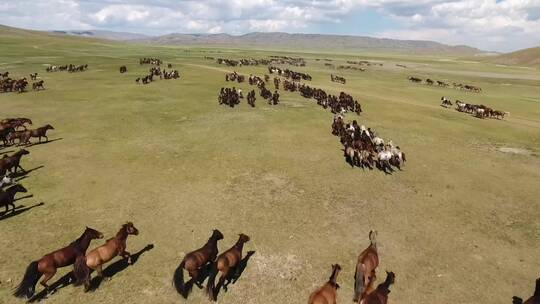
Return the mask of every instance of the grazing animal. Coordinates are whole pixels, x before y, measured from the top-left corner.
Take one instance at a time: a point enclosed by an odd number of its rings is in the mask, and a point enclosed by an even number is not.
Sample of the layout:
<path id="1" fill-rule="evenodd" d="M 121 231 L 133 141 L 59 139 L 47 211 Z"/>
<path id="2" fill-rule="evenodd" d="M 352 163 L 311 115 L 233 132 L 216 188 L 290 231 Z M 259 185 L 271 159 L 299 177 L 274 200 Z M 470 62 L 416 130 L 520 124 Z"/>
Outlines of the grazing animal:
<path id="1" fill-rule="evenodd" d="M 38 137 L 39 138 L 39 142 L 41 142 L 41 137 L 45 137 L 46 141 L 49 141 L 47 136 L 46 134 L 48 130 L 54 130 L 53 126 L 49 124 L 48 124 L 44 126 L 33 130 L 29 130 L 25 131 L 24 137 L 20 140 L 26 144 L 30 143 L 30 138 L 34 137 Z"/>
<path id="2" fill-rule="evenodd" d="M 340 287 L 337 281 L 337 277 L 341 269 L 340 264 L 333 264 L 332 267 L 332 271 L 331 275 L 329 279 L 325 284 L 314 291 L 311 294 L 308 301 L 308 304 L 337 304 L 337 291 Z"/>
<path id="3" fill-rule="evenodd" d="M 5 175 L 8 170 L 13 173 L 17 173 L 17 168 L 20 168 L 23 172 L 25 171 L 20 165 L 20 161 L 23 155 L 27 155 L 31 153 L 25 149 L 21 149 L 10 156 L 5 156 L 1 159 L 0 160 L 0 175 Z"/>
<path id="4" fill-rule="evenodd" d="M 376 275 L 375 271 L 379 264 L 379 259 L 378 255 L 376 239 L 377 233 L 376 231 L 370 231 L 369 236 L 370 241 L 370 245 L 363 251 L 359 255 L 356 267 L 355 277 L 355 291 L 353 301 L 358 302 L 365 293 L 370 281 L 374 281 Z"/>
<path id="5" fill-rule="evenodd" d="M 227 291 L 227 284 L 225 284 L 225 280 L 230 278 L 233 270 L 237 272 L 241 269 L 237 267 L 242 259 L 242 252 L 244 244 L 250 240 L 249 236 L 240 233 L 238 241 L 235 244 L 235 245 L 223 253 L 219 255 L 216 262 L 213 265 L 210 273 L 208 282 L 207 287 L 207 292 L 210 300 L 217 301 L 217 292 L 221 286 Z M 215 278 L 217 277 L 218 271 L 222 273 L 217 285 L 215 287 Z"/>
<path id="6" fill-rule="evenodd" d="M 78 256 L 74 265 L 74 274 L 78 285 L 84 284 L 85 288 L 85 291 L 88 291 L 90 286 L 90 269 L 96 270 L 99 276 L 103 278 L 104 277 L 102 269 L 102 265 L 108 262 L 119 255 L 128 260 L 128 263 L 132 263 L 130 253 L 126 251 L 127 239 L 129 235 L 138 235 L 139 232 L 132 222 L 125 223 L 118 232 L 115 237 L 108 239 L 105 244 L 92 250 L 85 255 L 87 256 L 82 255 Z"/>
<path id="7" fill-rule="evenodd" d="M 540 304 L 540 279 L 539 277 L 536 281 L 536 284 L 534 294 L 528 299 L 524 302 L 522 301 L 524 300 L 516 296 L 513 297 L 513 304 Z"/>
<path id="8" fill-rule="evenodd" d="M 14 212 L 15 211 L 14 198 L 17 192 L 26 193 L 27 189 L 21 185 L 20 184 L 16 184 L 16 185 L 10 187 L 5 190 L 5 191 L 0 189 L 0 207 L 5 205 L 5 210 L 4 214 L 7 214 L 10 206 L 12 207 L 12 212 Z"/>
<path id="9" fill-rule="evenodd" d="M 87 227 L 80 237 L 67 246 L 63 248 L 45 255 L 41 259 L 31 262 L 27 268 L 24 277 L 14 292 L 14 296 L 22 298 L 24 297 L 31 298 L 35 292 L 35 286 L 42 275 L 44 277 L 40 283 L 45 289 L 48 294 L 49 290 L 47 283 L 56 273 L 58 268 L 65 267 L 73 264 L 78 256 L 84 256 L 91 240 L 103 238 L 103 233 L 88 227 Z"/>
<path id="10" fill-rule="evenodd" d="M 390 287 L 395 281 L 395 273 L 386 271 L 387 276 L 384 282 L 378 285 L 376 289 L 372 291 L 363 298 L 361 299 L 360 304 L 388 304 L 388 296 L 390 292 Z M 370 283 L 372 284 L 374 280 Z"/>
<path id="11" fill-rule="evenodd" d="M 200 271 L 206 266 L 214 262 L 217 256 L 218 252 L 217 242 L 223 239 L 223 235 L 219 230 L 215 229 L 205 245 L 198 249 L 187 254 L 175 271 L 173 278 L 173 284 L 178 293 L 183 297 L 187 298 L 191 289 L 193 282 L 202 288 L 201 282 L 199 282 Z M 184 269 L 189 272 L 191 279 L 188 283 L 184 283 L 183 271 Z"/>

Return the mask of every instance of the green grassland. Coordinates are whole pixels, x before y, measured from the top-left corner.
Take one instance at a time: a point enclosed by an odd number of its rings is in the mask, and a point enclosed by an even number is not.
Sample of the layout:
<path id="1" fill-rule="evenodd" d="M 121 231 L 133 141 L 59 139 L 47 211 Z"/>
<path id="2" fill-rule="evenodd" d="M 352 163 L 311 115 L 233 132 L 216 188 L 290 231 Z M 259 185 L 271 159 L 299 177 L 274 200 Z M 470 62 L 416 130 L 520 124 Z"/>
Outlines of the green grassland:
<path id="1" fill-rule="evenodd" d="M 202 245 L 216 227 L 226 235 L 219 245 L 221 251 L 231 246 L 241 231 L 251 237 L 244 250 L 256 250 L 240 280 L 219 298 L 221 303 L 306 303 L 309 293 L 328 278 L 332 263 L 341 263 L 339 303 L 352 302 L 353 275 L 357 256 L 368 244 L 368 230 L 378 229 L 380 258 L 379 281 L 384 280 L 384 269 L 396 272 L 396 282 L 390 295 L 392 303 L 510 303 L 512 295 L 531 295 L 540 267 L 540 71 L 453 58 L 365 54 L 318 53 L 310 50 L 291 52 L 256 50 L 141 46 L 4 29 L 0 30 L 0 72 L 8 70 L 16 77 L 39 71 L 47 90 L 0 94 L 0 117 L 30 117 L 36 127 L 49 123 L 56 128 L 49 133 L 52 142 L 27 148 L 32 153 L 21 162 L 25 169 L 35 169 L 21 182 L 33 196 L 16 203 L 21 206 L 43 205 L 0 221 L 0 303 L 20 303 L 10 293 L 31 261 L 76 239 L 87 225 L 111 238 L 125 221 L 133 221 L 141 234 L 128 240 L 128 250 L 133 253 L 152 243 L 155 248 L 141 255 L 137 263 L 120 272 L 94 292 L 85 294 L 82 289 L 69 286 L 48 297 L 47 303 L 183 303 L 171 285 L 172 274 L 184 254 Z M 343 158 L 338 138 L 331 135 L 332 114 L 296 93 L 281 92 L 281 104 L 269 107 L 258 96 L 256 109 L 244 103 L 234 109 L 217 105 L 218 90 L 225 85 L 224 73 L 234 70 L 203 57 L 264 58 L 273 55 L 306 57 L 307 67 L 290 69 L 311 73 L 313 85 L 335 93 L 346 91 L 362 102 L 364 113 L 357 119 L 400 146 L 409 159 L 403 171 L 387 176 L 380 172 L 349 168 Z M 442 95 L 511 112 L 506 120 L 480 119 L 438 106 Z M 145 75 L 149 66 L 139 66 L 138 57 L 157 56 L 181 71 L 181 80 L 159 80 L 148 85 L 136 85 L 134 78 Z M 484 88 L 482 95 L 409 83 L 408 75 L 473 84 Z M 331 70 L 315 58 L 330 58 L 336 66 L 348 60 L 383 61 L 383 67 L 369 67 L 366 72 Z M 45 73 L 45 64 L 89 64 L 89 70 L 81 73 Z M 265 66 L 235 68 L 238 73 L 264 75 Z M 208 303 L 202 291 L 195 290 L 188 303 Z M 330 82 L 331 72 L 348 78 L 346 86 Z M 502 147 L 514 148 L 517 153 L 501 153 Z M 129 73 L 119 74 L 119 66 L 126 65 Z M 55 279 L 71 270 L 61 269 Z M 235 84 L 247 92 L 248 84 Z M 17 148 L 4 148 L 2 154 Z M 395 67 L 396 62 L 409 68 Z"/>

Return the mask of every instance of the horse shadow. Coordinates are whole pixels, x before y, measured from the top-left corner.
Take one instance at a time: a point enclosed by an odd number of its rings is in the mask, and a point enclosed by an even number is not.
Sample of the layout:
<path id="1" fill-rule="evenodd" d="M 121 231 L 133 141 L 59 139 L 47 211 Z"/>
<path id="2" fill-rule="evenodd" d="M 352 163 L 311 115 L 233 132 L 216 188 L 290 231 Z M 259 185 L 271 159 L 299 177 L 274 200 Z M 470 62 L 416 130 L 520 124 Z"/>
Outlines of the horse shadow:
<path id="1" fill-rule="evenodd" d="M 63 138 L 57 138 L 55 139 L 54 139 L 46 141 L 36 142 L 24 145 L 26 147 L 30 147 L 34 146 L 47 144 L 50 143 L 61 140 L 63 140 Z"/>
<path id="2" fill-rule="evenodd" d="M 70 272 L 66 274 L 58 280 L 49 286 L 49 288 L 50 292 L 48 292 L 44 289 L 40 292 L 38 293 L 28 300 L 28 303 L 38 302 L 42 300 L 46 299 L 49 294 L 53 294 L 57 292 L 59 290 L 74 283 L 75 279 L 72 271 L 70 271 Z"/>
<path id="3" fill-rule="evenodd" d="M 40 203 L 27 207 L 23 206 L 23 205 L 15 207 L 15 211 L 13 211 L 7 214 L 3 213 L 0 216 L 0 221 L 5 220 L 23 213 L 28 211 L 34 208 L 39 207 L 44 205 L 44 202 L 40 202 Z M 32 195 L 17 199 L 18 200 L 25 198 L 32 197 Z"/>
<path id="4" fill-rule="evenodd" d="M 193 289 L 193 286 L 197 286 L 200 290 L 204 288 L 203 282 L 209 277 L 212 267 L 213 263 L 207 263 L 207 264 L 201 267 L 198 273 L 198 277 L 196 278 L 190 278 L 185 284 L 185 294 L 182 295 L 187 299 L 191 293 Z"/>
<path id="5" fill-rule="evenodd" d="M 245 257 L 241 260 L 239 264 L 230 274 L 226 279 L 224 283 L 220 285 L 219 282 L 216 287 L 215 294 L 215 296 L 216 300 L 221 290 L 222 287 L 226 293 L 228 289 L 228 285 L 233 284 L 233 286 L 242 275 L 252 255 L 255 254 L 255 251 L 248 251 Z"/>
<path id="6" fill-rule="evenodd" d="M 28 170 L 20 171 L 15 172 L 17 173 L 12 173 L 10 176 L 13 178 L 20 178 L 16 181 L 18 181 L 22 179 L 30 173 L 34 171 L 38 170 L 45 167 L 43 166 L 45 165 L 41 165 L 39 166 Z"/>
<path id="7" fill-rule="evenodd" d="M 90 286 L 88 291 L 95 291 L 99 288 L 105 277 L 107 278 L 111 278 L 118 273 L 124 270 L 130 266 L 127 259 L 120 259 L 107 267 L 103 271 L 104 277 L 97 276 L 93 278 L 90 282 Z M 149 243 L 146 247 L 131 255 L 131 266 L 135 265 L 138 260 L 142 254 L 153 249 L 154 245 Z"/>

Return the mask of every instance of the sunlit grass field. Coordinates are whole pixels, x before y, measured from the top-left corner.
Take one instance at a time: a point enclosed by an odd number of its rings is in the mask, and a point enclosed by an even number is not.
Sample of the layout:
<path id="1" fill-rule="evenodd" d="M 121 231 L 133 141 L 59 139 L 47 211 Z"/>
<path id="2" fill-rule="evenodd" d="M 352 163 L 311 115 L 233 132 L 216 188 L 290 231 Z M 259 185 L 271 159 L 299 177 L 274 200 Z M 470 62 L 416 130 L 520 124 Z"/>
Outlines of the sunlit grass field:
<path id="1" fill-rule="evenodd" d="M 396 272 L 396 282 L 389 297 L 392 303 L 510 303 L 512 295 L 531 295 L 540 267 L 540 157 L 540 70 L 498 66 L 468 58 L 419 57 L 384 54 L 296 51 L 141 46 L 2 29 L 0 33 L 0 72 L 7 71 L 18 78 L 37 71 L 45 82 L 45 91 L 0 94 L 0 117 L 30 117 L 36 127 L 49 123 L 56 128 L 49 133 L 50 143 L 31 146 L 21 165 L 30 172 L 21 182 L 33 196 L 16 202 L 18 206 L 42 205 L 0 220 L 0 303 L 20 303 L 10 293 L 22 277 L 28 263 L 77 239 L 86 225 L 99 230 L 108 238 L 114 236 L 122 224 L 131 220 L 141 233 L 128 239 L 128 251 L 135 253 L 152 243 L 154 248 L 141 254 L 137 263 L 119 272 L 93 292 L 68 286 L 49 296 L 46 303 L 175 303 L 184 302 L 171 286 L 172 275 L 185 253 L 202 246 L 216 227 L 226 236 L 219 244 L 220 251 L 228 249 L 242 232 L 252 237 L 244 249 L 256 251 L 239 281 L 219 297 L 221 303 L 305 303 L 311 291 L 327 280 L 333 263 L 341 264 L 339 303 L 352 302 L 356 256 L 367 246 L 369 229 L 378 230 L 381 262 L 378 283 L 384 280 L 384 269 Z M 251 90 L 248 84 L 225 83 L 225 72 L 262 75 L 268 72 L 264 66 L 231 68 L 203 58 L 266 58 L 272 55 L 304 57 L 307 67 L 286 67 L 313 75 L 311 85 L 338 94 L 343 90 L 361 101 L 364 111 L 360 117 L 347 114 L 397 144 L 408 154 L 405 169 L 392 175 L 350 167 L 344 160 L 339 140 L 331 134 L 332 114 L 296 93 L 281 92 L 281 104 L 269 107 L 257 94 L 256 108 L 250 108 L 245 101 L 233 109 L 217 104 L 218 89 L 227 86 Z M 439 106 L 441 96 L 487 105 L 511 113 L 505 120 L 480 119 Z M 180 80 L 158 80 L 148 85 L 137 85 L 134 79 L 146 75 L 149 65 L 139 66 L 139 57 L 158 57 L 181 72 Z M 481 94 L 409 83 L 408 75 L 471 84 L 483 87 Z M 366 72 L 330 69 L 315 59 L 329 58 L 334 65 L 347 65 L 346 60 L 380 61 L 384 65 L 368 67 Z M 45 73 L 46 64 L 70 64 L 89 64 L 89 70 L 81 73 Z M 203 291 L 195 289 L 187 303 L 208 303 Z M 329 81 L 331 72 L 346 77 L 346 86 Z M 68 266 L 59 270 L 53 282 L 71 270 Z M 1 154 L 12 154 L 18 147 L 1 148 Z M 117 71 L 122 64 L 129 68 L 125 75 Z M 92 243 L 91 248 L 103 243 L 99 240 Z"/>

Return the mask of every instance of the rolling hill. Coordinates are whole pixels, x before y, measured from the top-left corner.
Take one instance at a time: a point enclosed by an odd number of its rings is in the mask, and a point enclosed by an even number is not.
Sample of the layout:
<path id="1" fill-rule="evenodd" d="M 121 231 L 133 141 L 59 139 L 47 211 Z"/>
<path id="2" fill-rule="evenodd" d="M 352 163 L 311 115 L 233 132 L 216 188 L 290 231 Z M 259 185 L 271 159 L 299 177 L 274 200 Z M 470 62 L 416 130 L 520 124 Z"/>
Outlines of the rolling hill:
<path id="1" fill-rule="evenodd" d="M 540 65 L 540 47 L 533 48 L 529 48 L 506 54 L 504 54 L 491 58 L 490 61 L 500 64 L 511 65 L 516 65 L 532 67 L 534 66 L 539 67 Z"/>

